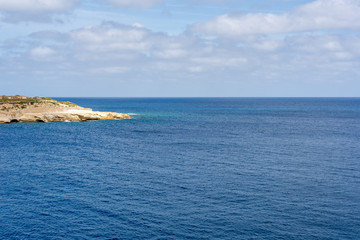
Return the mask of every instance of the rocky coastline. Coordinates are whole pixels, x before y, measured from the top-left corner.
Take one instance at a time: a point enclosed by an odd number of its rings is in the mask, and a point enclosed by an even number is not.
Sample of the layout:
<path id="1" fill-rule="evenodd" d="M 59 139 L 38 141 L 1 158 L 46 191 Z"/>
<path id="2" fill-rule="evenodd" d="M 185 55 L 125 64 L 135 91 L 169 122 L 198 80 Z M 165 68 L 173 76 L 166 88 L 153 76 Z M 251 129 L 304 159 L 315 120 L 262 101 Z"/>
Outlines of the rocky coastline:
<path id="1" fill-rule="evenodd" d="M 95 120 L 103 120 L 126 119 L 132 118 L 128 114 L 124 113 L 94 111 L 91 109 L 82 107 L 70 102 L 62 102 L 47 98 L 36 98 L 30 97 L 18 99 L 5 98 L 3 97 L 0 101 L 0 124 L 23 122 L 79 122 Z"/>

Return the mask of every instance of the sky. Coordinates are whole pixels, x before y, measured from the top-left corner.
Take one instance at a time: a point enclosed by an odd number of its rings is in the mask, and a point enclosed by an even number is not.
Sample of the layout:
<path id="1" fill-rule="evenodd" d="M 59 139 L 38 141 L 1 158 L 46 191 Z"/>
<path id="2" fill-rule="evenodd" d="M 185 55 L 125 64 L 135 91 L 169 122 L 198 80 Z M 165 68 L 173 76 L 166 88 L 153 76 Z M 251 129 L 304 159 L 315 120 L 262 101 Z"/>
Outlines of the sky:
<path id="1" fill-rule="evenodd" d="M 0 95 L 17 95 L 60 97 L 360 97 L 360 0 L 168 0 L 0 0 Z"/>

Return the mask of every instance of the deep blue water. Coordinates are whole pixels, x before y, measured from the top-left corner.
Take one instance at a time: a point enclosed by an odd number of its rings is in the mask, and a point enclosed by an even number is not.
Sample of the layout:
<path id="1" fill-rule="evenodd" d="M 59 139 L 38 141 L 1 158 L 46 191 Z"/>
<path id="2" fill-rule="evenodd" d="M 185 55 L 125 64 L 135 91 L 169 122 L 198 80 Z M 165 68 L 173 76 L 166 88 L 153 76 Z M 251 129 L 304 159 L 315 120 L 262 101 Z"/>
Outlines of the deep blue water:
<path id="1" fill-rule="evenodd" d="M 258 98 L 161 99 L 121 98 L 65 98 L 80 105 L 98 110 L 134 113 L 132 120 L 100 121 L 76 123 L 20 123 L 0 126 L 0 239 L 360 239 L 360 98 Z"/>

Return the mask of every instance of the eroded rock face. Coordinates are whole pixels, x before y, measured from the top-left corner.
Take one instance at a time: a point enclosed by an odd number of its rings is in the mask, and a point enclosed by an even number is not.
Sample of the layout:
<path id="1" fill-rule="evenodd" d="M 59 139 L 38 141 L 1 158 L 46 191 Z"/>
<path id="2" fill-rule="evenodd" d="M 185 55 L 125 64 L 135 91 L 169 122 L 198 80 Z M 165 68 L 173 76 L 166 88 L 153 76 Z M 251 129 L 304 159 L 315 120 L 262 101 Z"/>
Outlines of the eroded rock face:
<path id="1" fill-rule="evenodd" d="M 110 112 L 106 112 L 92 111 L 92 109 L 86 108 L 81 107 L 74 104 L 64 104 L 55 100 L 38 101 L 34 103 L 28 104 L 24 101 L 19 103 L 4 103 L 0 105 L 0 123 L 27 122 L 63 122 L 68 121 L 72 122 L 77 121 L 75 122 L 94 120 L 130 119 L 131 118 L 128 114 L 122 113 Z"/>

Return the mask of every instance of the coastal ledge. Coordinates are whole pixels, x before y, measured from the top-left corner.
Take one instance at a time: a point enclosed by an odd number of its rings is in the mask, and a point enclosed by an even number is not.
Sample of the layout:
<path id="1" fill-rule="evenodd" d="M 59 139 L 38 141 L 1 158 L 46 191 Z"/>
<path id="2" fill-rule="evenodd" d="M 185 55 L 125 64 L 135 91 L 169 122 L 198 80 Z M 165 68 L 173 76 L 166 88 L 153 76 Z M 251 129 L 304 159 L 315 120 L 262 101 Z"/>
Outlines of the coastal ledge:
<path id="1" fill-rule="evenodd" d="M 0 96 L 0 124 L 23 122 L 80 122 L 94 120 L 103 120 L 126 119 L 131 119 L 130 115 L 125 113 L 107 112 L 94 111 L 89 108 L 84 108 L 76 104 L 69 102 L 61 102 L 50 98 L 40 97 L 10 96 Z"/>

